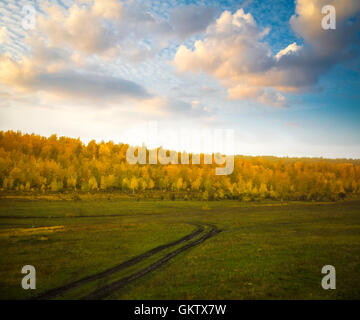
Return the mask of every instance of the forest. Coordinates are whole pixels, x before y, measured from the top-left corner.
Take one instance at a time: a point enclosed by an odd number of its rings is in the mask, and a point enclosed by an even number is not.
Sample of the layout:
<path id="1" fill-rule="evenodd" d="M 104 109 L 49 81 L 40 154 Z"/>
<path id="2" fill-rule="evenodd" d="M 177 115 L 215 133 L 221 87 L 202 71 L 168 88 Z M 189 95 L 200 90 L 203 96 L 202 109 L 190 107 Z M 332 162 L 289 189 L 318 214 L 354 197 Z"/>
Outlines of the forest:
<path id="1" fill-rule="evenodd" d="M 103 192 L 109 193 L 116 192 L 139 198 L 218 200 L 231 199 L 243 201 L 250 201 L 266 199 L 279 200 L 303 200 L 332 201 L 360 195 L 360 160 L 311 158 L 282 158 L 266 156 L 235 156 L 233 174 L 226 176 L 215 175 L 214 165 L 195 164 L 185 165 L 138 164 L 130 165 L 126 160 L 126 152 L 129 145 L 110 141 L 97 143 L 94 139 L 85 145 L 80 139 L 52 136 L 48 138 L 34 134 L 23 134 L 19 131 L 0 131 L 0 189 L 2 194 L 9 193 L 37 194 L 54 193 L 70 193 L 75 194 Z"/>

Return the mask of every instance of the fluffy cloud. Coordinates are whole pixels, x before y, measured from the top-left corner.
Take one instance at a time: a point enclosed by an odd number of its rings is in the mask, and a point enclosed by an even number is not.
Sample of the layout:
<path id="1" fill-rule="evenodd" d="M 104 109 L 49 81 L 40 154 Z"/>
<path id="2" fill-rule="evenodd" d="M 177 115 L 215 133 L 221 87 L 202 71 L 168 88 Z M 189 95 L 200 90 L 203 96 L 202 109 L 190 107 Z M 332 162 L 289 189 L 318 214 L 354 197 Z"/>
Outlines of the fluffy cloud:
<path id="1" fill-rule="evenodd" d="M 68 61 L 69 54 L 65 52 L 53 51 L 45 46 L 37 45 L 36 55 L 26 58 L 19 62 L 12 59 L 10 55 L 0 55 L 0 83 L 1 83 L 20 92 L 43 92 L 54 97 L 79 101 L 79 100 L 91 102 L 95 100 L 99 101 L 105 98 L 105 101 L 118 102 L 125 99 L 130 99 L 143 100 L 152 97 L 145 88 L 133 82 L 104 74 L 100 74 L 80 69 L 74 71 Z"/>
<path id="2" fill-rule="evenodd" d="M 215 17 L 216 10 L 202 6 L 183 6 L 181 10 L 172 10 L 168 19 L 158 17 L 148 11 L 142 2 L 134 0 L 76 0 L 66 8 L 55 1 L 38 3 L 42 11 L 38 11 L 36 29 L 26 33 L 24 44 L 29 48 L 15 57 L 12 52 L 0 53 L 0 84 L 5 85 L 8 89 L 26 95 L 29 91 L 57 101 L 92 104 L 95 100 L 98 105 L 116 104 L 122 101 L 134 106 L 156 112 L 156 108 L 164 113 L 167 108 L 171 113 L 177 109 L 189 109 L 188 103 L 157 97 L 138 84 L 113 75 L 110 71 L 108 62 L 113 59 L 121 59 L 132 62 L 139 62 L 151 57 L 159 51 L 172 39 L 182 39 L 204 30 Z M 0 42 L 6 41 L 7 33 L 6 27 L 0 27 Z M 10 4 L 6 6 L 6 12 L 16 14 L 20 9 Z M 197 20 L 189 23 L 193 19 Z"/>
<path id="3" fill-rule="evenodd" d="M 95 54 L 104 55 L 109 54 L 116 44 L 116 35 L 114 30 L 108 25 L 120 18 L 122 10 L 122 4 L 116 0 L 95 0 L 93 4 L 87 3 L 81 5 L 74 3 L 69 10 L 65 10 L 57 6 L 43 4 L 43 8 L 45 15 L 39 17 L 37 26 L 50 43 L 51 46 L 63 47 L 65 46 L 89 54 Z"/>
<path id="4" fill-rule="evenodd" d="M 0 82 L 10 94 L 6 95 L 6 99 L 14 98 L 14 94 L 27 95 L 30 91 L 35 95 L 40 93 L 50 101 L 62 101 L 68 104 L 75 103 L 96 104 L 101 106 L 123 102 L 141 109 L 143 107 L 153 111 L 173 108 L 161 98 L 161 103 L 141 85 L 113 75 L 103 69 L 109 59 L 121 57 L 133 61 L 140 61 L 153 55 L 153 51 L 159 50 L 161 46 L 152 41 L 151 46 L 144 44 L 147 37 L 152 37 L 156 40 L 175 32 L 169 22 L 163 19 L 159 19 L 148 12 L 136 1 L 100 0 L 77 0 L 67 9 L 52 3 L 40 2 L 42 12 L 38 12 L 37 28 L 26 35 L 25 42 L 29 49 L 19 58 L 7 53 L 0 53 Z M 8 30 L 4 27 L 0 27 L 0 42 L 5 41 Z M 101 61 L 98 57 L 106 59 Z M 202 29 L 197 25 L 197 30 Z M 203 21 L 202 27 L 206 27 Z"/>
<path id="5" fill-rule="evenodd" d="M 359 20 L 353 19 L 360 12 L 359 0 L 329 0 L 297 1 L 296 12 L 290 21 L 291 27 L 302 40 L 303 44 L 292 43 L 273 55 L 270 45 L 264 40 L 270 30 L 257 25 L 252 15 L 241 9 L 234 13 L 224 12 L 215 20 L 218 11 L 211 7 L 190 5 L 171 9 L 167 18 L 156 16 L 139 1 L 97 0 L 77 0 L 67 9 L 59 5 L 43 4 L 43 12 L 38 14 L 37 28 L 28 34 L 26 40 L 29 51 L 19 58 L 6 54 L 0 55 L 0 83 L 20 91 L 43 91 L 49 94 L 69 98 L 94 100 L 95 95 L 116 100 L 127 99 L 146 100 L 154 98 L 147 90 L 138 84 L 113 75 L 109 61 L 115 57 L 117 66 L 124 61 L 140 62 L 153 56 L 173 40 L 181 41 L 197 33 L 205 32 L 201 41 L 196 41 L 192 49 L 182 45 L 177 51 L 174 62 L 179 71 L 205 72 L 219 80 L 227 90 L 229 99 L 253 99 L 260 103 L 281 107 L 288 106 L 284 93 L 304 91 L 317 85 L 319 77 L 337 63 L 352 59 L 358 52 Z M 324 4 L 334 4 L 337 14 L 337 29 L 329 31 L 321 29 L 321 9 Z M 0 30 L 0 43 L 12 33 L 3 26 Z M 163 100 L 161 104 L 153 100 L 147 104 L 153 108 L 171 105 Z M 191 105 L 173 102 L 177 109 L 191 110 Z"/>
<path id="6" fill-rule="evenodd" d="M 246 14 L 243 9 L 239 9 L 236 13 L 232 14 L 228 11 L 222 13 L 215 23 L 208 27 L 204 40 L 196 41 L 194 45 L 194 51 L 182 45 L 175 55 L 174 62 L 180 72 L 188 71 L 199 72 L 203 71 L 212 75 L 218 79 L 228 88 L 229 98 L 234 99 L 246 99 L 251 98 L 263 101 L 269 101 L 270 96 L 277 96 L 265 90 L 263 81 L 264 73 L 270 73 L 275 60 L 271 55 L 270 47 L 262 41 L 269 31 L 269 29 L 262 30 L 258 28 L 253 18 L 250 14 Z M 277 97 L 273 105 L 279 105 L 280 101 Z M 270 75 L 268 75 L 267 81 L 269 81 Z"/>
<path id="7" fill-rule="evenodd" d="M 95 1 L 92 10 L 93 15 L 107 19 L 118 19 L 121 17 L 122 7 L 123 9 L 123 4 L 117 0 L 102 0 L 100 1 Z"/>
<path id="8" fill-rule="evenodd" d="M 102 101 L 104 96 L 105 98 L 112 103 L 117 103 L 125 99 L 133 99 L 142 100 L 150 97 L 150 94 L 141 86 L 133 82 L 116 77 L 92 74 L 85 74 L 69 71 L 64 72 L 54 73 L 40 73 L 27 84 L 29 88 L 37 90 L 42 90 L 67 99 L 80 99 L 84 98 L 93 100 Z"/>
<path id="9" fill-rule="evenodd" d="M 270 50 L 267 44 L 261 42 L 262 38 L 268 33 L 269 29 L 261 30 L 257 27 L 252 15 L 244 13 L 243 9 L 239 9 L 236 13 L 232 14 L 228 11 L 223 12 L 219 19 L 207 29 L 204 40 L 195 41 L 194 50 L 189 49 L 182 45 L 178 50 L 175 57 L 175 63 L 180 71 L 192 70 L 193 71 L 206 71 L 225 81 L 231 78 L 234 80 L 243 73 L 253 72 L 260 70 L 268 69 L 271 63 Z"/>
<path id="10" fill-rule="evenodd" d="M 282 56 L 296 52 L 300 49 L 301 49 L 301 46 L 297 45 L 295 41 L 294 43 L 291 44 L 284 49 L 280 50 L 275 56 L 275 57 L 278 61 Z"/>
<path id="11" fill-rule="evenodd" d="M 239 85 L 228 89 L 228 95 L 230 99 L 253 99 L 261 103 L 266 105 L 270 105 L 274 107 L 289 107 L 285 97 L 281 93 L 272 90 L 268 90 L 261 88 L 253 86 L 249 87 L 243 85 Z"/>
<path id="12" fill-rule="evenodd" d="M 230 99 L 253 99 L 261 103 L 272 105 L 278 107 L 287 105 L 285 97 L 280 92 L 298 92 L 313 88 L 318 82 L 319 77 L 330 69 L 334 64 L 353 58 L 358 47 L 353 44 L 358 44 L 359 26 L 359 19 L 349 24 L 349 19 L 359 15 L 360 5 L 359 0 L 351 0 L 347 1 L 337 0 L 330 1 L 335 7 L 337 14 L 337 30 L 324 31 L 321 27 L 322 16 L 321 11 L 322 5 L 329 4 L 328 1 L 322 0 L 309 1 L 305 0 L 297 0 L 296 13 L 290 20 L 291 26 L 304 41 L 304 45 L 300 46 L 296 43 L 291 44 L 274 55 L 272 55 L 270 46 L 263 40 L 269 29 L 260 29 L 251 14 L 247 14 L 241 9 L 233 14 L 226 11 L 212 24 L 208 27 L 203 39 L 194 43 L 194 50 L 181 45 L 174 58 L 174 64 L 180 72 L 190 71 L 195 72 L 204 72 L 220 80 L 223 85 L 227 88 Z"/>
<path id="13" fill-rule="evenodd" d="M 171 13 L 169 18 L 170 24 L 176 34 L 183 38 L 188 37 L 196 33 L 199 33 L 205 30 L 210 23 L 214 21 L 216 16 L 218 12 L 218 9 L 213 7 L 202 6 L 188 5 L 190 6 L 185 6 L 174 8 Z"/>
<path id="14" fill-rule="evenodd" d="M 73 103 L 83 102 L 92 104 L 94 102 L 102 102 L 102 107 L 111 104 L 118 103 L 125 100 L 145 100 L 151 97 L 145 88 L 133 82 L 116 77 L 86 72 L 78 72 L 67 69 L 55 72 L 48 72 L 45 70 L 39 70 L 34 67 L 28 59 L 19 64 L 8 56 L 0 56 L 0 82 L 16 90 L 20 93 L 26 93 L 31 92 L 35 93 L 40 92 L 50 97 Z"/>
<path id="15" fill-rule="evenodd" d="M 43 4 L 42 8 L 45 14 L 40 16 L 38 20 L 38 28 L 44 37 L 50 42 L 51 46 L 66 47 L 88 54 L 95 54 L 106 58 L 121 57 L 134 62 L 138 62 L 153 56 L 163 48 L 170 40 L 183 39 L 205 30 L 208 25 L 214 20 L 217 10 L 209 7 L 189 5 L 170 10 L 169 19 L 156 16 L 150 12 L 142 2 L 134 0 L 129 0 L 122 2 L 118 0 L 78 0 L 67 10 L 56 5 Z"/>
<path id="16" fill-rule="evenodd" d="M 347 49 L 352 42 L 359 43 L 358 34 L 359 36 L 359 21 L 360 1 L 356 0 L 314 0 L 310 1 L 306 0 L 297 0 L 296 13 L 291 17 L 290 22 L 292 28 L 297 34 L 300 37 L 316 51 L 325 55 L 340 54 Z M 332 5 L 336 10 L 336 29 L 329 31 L 323 30 L 321 23 L 324 16 L 321 12 L 323 7 L 327 5 Z M 356 20 L 350 21 L 353 18 L 357 18 Z"/>

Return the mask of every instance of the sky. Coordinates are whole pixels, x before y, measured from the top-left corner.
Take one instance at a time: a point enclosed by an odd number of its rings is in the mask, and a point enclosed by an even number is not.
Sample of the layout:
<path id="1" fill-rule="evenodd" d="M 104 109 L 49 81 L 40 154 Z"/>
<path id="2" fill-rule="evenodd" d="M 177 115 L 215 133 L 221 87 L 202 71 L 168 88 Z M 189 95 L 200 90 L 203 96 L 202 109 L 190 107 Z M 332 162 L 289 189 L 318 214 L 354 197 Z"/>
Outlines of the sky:
<path id="1" fill-rule="evenodd" d="M 192 143 L 198 133 L 214 137 L 216 130 L 234 130 L 233 154 L 268 155 L 297 157 L 360 158 L 360 45 L 360 0 L 241 0 L 237 1 L 131 0 L 0 0 L 0 130 L 20 130 L 25 133 L 78 137 L 86 143 L 93 139 L 126 143 L 137 145 L 144 143 L 179 150 L 198 151 L 217 151 L 218 145 L 199 150 Z M 322 13 L 322 7 L 332 5 L 336 13 L 336 28 L 325 30 L 321 25 L 328 12 Z M 155 136 L 148 131 L 155 126 L 159 133 Z"/>

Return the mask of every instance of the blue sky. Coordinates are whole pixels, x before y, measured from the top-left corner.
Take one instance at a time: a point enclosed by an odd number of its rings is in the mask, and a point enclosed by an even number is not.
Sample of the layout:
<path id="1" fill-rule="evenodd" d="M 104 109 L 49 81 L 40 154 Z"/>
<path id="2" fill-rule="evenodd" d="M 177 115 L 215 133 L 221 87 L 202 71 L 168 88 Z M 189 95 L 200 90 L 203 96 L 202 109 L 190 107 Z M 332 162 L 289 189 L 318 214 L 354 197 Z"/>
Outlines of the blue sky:
<path id="1" fill-rule="evenodd" d="M 235 133 L 234 154 L 360 158 L 360 130 L 359 23 L 360 3 L 356 0 L 347 0 L 347 7 L 342 0 L 212 1 L 122 1 L 116 0 L 96 1 L 60 1 L 0 0 L 0 130 L 17 130 L 45 135 L 55 134 L 78 137 L 86 142 L 92 139 L 139 144 L 147 140 L 146 129 L 149 121 L 156 121 L 159 128 L 177 130 L 182 129 L 233 129 Z M 321 8 L 329 3 L 336 9 L 336 30 L 323 30 Z M 27 4 L 36 9 L 36 23 L 33 28 L 25 30 L 22 24 L 26 12 L 22 11 Z M 177 149 L 183 147 L 166 137 L 160 142 L 166 147 Z"/>

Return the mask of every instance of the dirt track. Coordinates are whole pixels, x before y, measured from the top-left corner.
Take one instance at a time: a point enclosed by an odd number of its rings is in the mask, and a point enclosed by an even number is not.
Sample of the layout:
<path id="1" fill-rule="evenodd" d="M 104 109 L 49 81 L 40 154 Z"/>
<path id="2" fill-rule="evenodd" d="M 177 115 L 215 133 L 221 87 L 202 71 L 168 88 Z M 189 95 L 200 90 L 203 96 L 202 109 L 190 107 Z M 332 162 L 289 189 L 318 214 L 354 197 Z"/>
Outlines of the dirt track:
<path id="1" fill-rule="evenodd" d="M 203 235 L 201 235 L 205 229 L 205 225 L 197 225 L 197 229 L 189 234 L 177 240 L 154 248 L 144 253 L 113 267 L 96 274 L 91 275 L 57 288 L 45 292 L 31 299 L 39 300 L 40 299 L 50 299 L 93 281 L 103 278 L 134 265 L 166 249 L 186 242 L 186 244 L 172 252 L 169 253 L 150 265 L 134 273 L 129 276 L 109 284 L 83 297 L 82 299 L 101 299 L 105 298 L 117 290 L 123 287 L 133 281 L 157 269 L 170 260 L 179 254 L 201 243 L 220 232 L 215 226 L 210 225 L 210 230 Z M 199 239 L 189 242 L 193 239 L 200 235 Z"/>
<path id="2" fill-rule="evenodd" d="M 212 225 L 210 231 L 205 234 L 198 239 L 188 243 L 165 256 L 149 266 L 127 277 L 114 282 L 90 293 L 82 298 L 82 300 L 96 300 L 105 298 L 114 292 L 118 290 L 131 282 L 136 280 L 153 271 L 157 269 L 170 260 L 179 254 L 195 246 L 200 244 L 206 240 L 214 236 L 221 231 Z"/>

